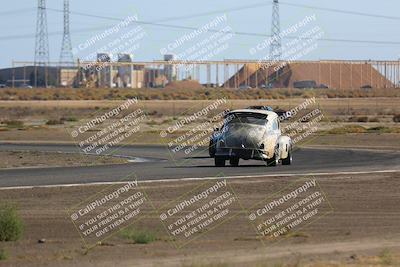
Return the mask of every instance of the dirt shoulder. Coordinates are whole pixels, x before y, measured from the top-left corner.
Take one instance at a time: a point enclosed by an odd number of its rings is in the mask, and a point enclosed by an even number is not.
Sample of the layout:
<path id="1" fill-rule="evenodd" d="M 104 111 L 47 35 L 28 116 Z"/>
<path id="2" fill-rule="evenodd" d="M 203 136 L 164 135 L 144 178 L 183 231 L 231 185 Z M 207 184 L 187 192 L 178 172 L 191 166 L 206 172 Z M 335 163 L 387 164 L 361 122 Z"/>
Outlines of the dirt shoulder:
<path id="1" fill-rule="evenodd" d="M 0 151 L 0 169 L 9 168 L 18 168 L 41 167 L 62 167 L 85 166 L 92 166 L 106 164 L 121 164 L 129 162 L 125 159 L 108 156 L 101 156 L 101 157 L 89 155 L 68 153 L 47 152 L 27 151 Z"/>
<path id="2" fill-rule="evenodd" d="M 2 202 L 12 202 L 18 205 L 20 213 L 25 223 L 25 233 L 21 241 L 0 243 L 1 247 L 9 253 L 9 259 L 0 262 L 0 266 L 109 266 L 118 262 L 118 266 L 285 266 L 341 266 L 345 265 L 358 266 L 380 266 L 389 263 L 393 265 L 400 263 L 400 212 L 397 205 L 400 199 L 400 173 L 321 176 L 315 177 L 320 187 L 333 207 L 333 211 L 287 235 L 277 243 L 261 242 L 241 208 L 232 208 L 239 215 L 208 231 L 204 231 L 200 237 L 177 250 L 174 246 L 175 240 L 170 237 L 161 223 L 158 211 L 171 202 L 200 185 L 203 181 L 160 182 L 142 183 L 142 188 L 155 207 L 142 210 L 146 217 L 134 224 L 135 229 L 145 230 L 155 235 L 155 240 L 146 244 L 139 244 L 118 234 L 100 243 L 94 249 L 86 250 L 78 233 L 69 217 L 68 209 L 107 188 L 106 186 L 93 186 L 50 188 L 38 188 L 22 190 L 0 190 L 0 198 Z M 233 188 L 243 207 L 249 207 L 259 200 L 276 193 L 297 179 L 293 177 L 232 179 L 226 182 Z M 46 239 L 45 243 L 39 244 L 38 239 Z"/>
<path id="3" fill-rule="evenodd" d="M 24 101 L 17 100 L 13 101 L 0 101 L 0 141 L 69 143 L 85 140 L 100 132 L 104 127 L 109 126 L 116 122 L 116 118 L 105 121 L 104 125 L 81 134 L 78 139 L 72 138 L 71 133 L 79 127 L 86 124 L 87 120 L 94 119 L 97 115 L 106 113 L 122 104 L 125 100 L 74 100 Z M 400 124 L 394 121 L 400 113 L 398 102 L 400 98 L 392 97 L 360 98 L 352 98 L 340 99 L 323 97 L 315 99 L 325 118 L 318 127 L 317 138 L 312 137 L 305 145 L 355 147 L 400 148 L 397 141 L 400 134 Z M 209 114 L 193 123 L 181 127 L 163 139 L 159 134 L 177 124 L 179 120 L 197 111 L 201 110 L 215 101 L 209 100 L 140 100 L 137 107 L 146 114 L 146 119 L 138 123 L 138 131 L 123 140 L 119 143 L 132 144 L 166 144 L 184 135 L 212 118 L 215 114 Z M 255 105 L 266 105 L 276 108 L 288 110 L 304 102 L 305 98 L 298 97 L 287 99 L 264 99 L 256 100 L 230 99 L 225 103 L 219 106 L 215 113 L 221 112 L 228 109 L 233 110 Z M 207 134 L 204 145 L 208 144 L 208 137 L 212 132 L 214 125 Z M 328 129 L 337 130 L 326 136 L 320 136 L 326 133 L 331 133 Z"/>
<path id="4" fill-rule="evenodd" d="M 359 134 L 326 134 L 320 135 L 310 138 L 310 141 L 306 142 L 303 146 L 343 147 L 354 148 L 367 148 L 388 149 L 392 149 L 396 150 L 400 149 L 400 144 L 398 141 L 400 137 L 400 134 L 392 133 L 361 133 Z M 17 130 L 12 130 L 0 132 L 0 137 L 2 142 L 29 143 L 50 143 L 54 144 L 61 143 L 73 143 L 71 138 L 64 129 L 58 128 L 51 129 L 35 129 L 23 131 Z M 135 138 L 123 143 L 130 144 L 165 144 L 165 140 L 161 140 L 158 131 L 151 131 L 147 132 L 141 133 L 139 138 Z"/>
<path id="5" fill-rule="evenodd" d="M 400 142 L 398 142 L 400 134 L 390 133 L 368 133 L 366 134 L 358 134 L 322 135 L 319 136 L 306 143 L 305 146 L 316 146 L 328 148 L 328 147 L 361 148 L 375 149 L 396 150 L 400 150 Z"/>

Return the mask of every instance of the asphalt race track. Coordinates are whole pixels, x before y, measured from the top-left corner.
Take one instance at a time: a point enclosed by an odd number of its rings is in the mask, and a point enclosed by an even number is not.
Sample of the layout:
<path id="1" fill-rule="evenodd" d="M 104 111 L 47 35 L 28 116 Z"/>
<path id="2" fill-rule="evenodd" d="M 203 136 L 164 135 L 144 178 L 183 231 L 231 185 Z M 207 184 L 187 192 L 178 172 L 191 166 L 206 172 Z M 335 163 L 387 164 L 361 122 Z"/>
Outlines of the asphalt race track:
<path id="1" fill-rule="evenodd" d="M 0 188 L 11 187 L 80 184 L 110 182 L 119 182 L 125 177 L 134 173 L 141 180 L 153 180 L 187 178 L 201 179 L 205 177 L 214 177 L 222 174 L 228 177 L 238 176 L 285 175 L 299 176 L 313 174 L 327 174 L 361 172 L 373 172 L 400 171 L 400 153 L 395 151 L 352 150 L 348 149 L 318 149 L 304 148 L 296 150 L 293 154 L 294 162 L 291 166 L 266 167 L 262 161 L 248 161 L 240 160 L 240 167 L 230 167 L 218 168 L 214 167 L 214 160 L 208 157 L 208 151 L 204 150 L 196 153 L 191 158 L 180 155 L 172 160 L 171 154 L 165 146 L 124 146 L 111 154 L 131 158 L 133 162 L 126 164 L 83 167 L 63 167 L 29 168 L 6 169 L 0 170 Z M 5 144 L 0 144 L 0 150 L 5 151 L 56 151 L 64 153 L 79 153 L 78 148 L 74 145 L 32 144 Z"/>

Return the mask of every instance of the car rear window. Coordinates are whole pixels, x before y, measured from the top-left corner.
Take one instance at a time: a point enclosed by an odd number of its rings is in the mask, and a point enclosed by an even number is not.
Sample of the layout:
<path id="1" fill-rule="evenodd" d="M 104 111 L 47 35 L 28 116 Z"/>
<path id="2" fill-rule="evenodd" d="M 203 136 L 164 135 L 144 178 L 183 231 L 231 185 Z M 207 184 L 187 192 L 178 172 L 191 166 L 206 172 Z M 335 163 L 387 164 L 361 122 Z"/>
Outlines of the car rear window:
<path id="1" fill-rule="evenodd" d="M 228 122 L 228 124 L 242 123 L 246 124 L 265 125 L 267 122 L 267 115 L 263 114 L 253 113 L 234 113 L 229 115 L 231 119 Z"/>

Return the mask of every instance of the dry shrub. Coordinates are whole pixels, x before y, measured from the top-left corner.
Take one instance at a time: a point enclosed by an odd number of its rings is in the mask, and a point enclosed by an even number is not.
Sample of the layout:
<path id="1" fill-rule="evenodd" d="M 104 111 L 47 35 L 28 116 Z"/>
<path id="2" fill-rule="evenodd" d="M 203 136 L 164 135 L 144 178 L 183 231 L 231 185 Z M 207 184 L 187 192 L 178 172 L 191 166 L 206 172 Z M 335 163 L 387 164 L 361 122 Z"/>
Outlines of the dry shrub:
<path id="1" fill-rule="evenodd" d="M 18 240 L 22 236 L 23 228 L 23 224 L 22 220 L 18 214 L 15 206 L 8 204 L 2 204 L 0 207 L 0 241 L 14 241 Z"/>
<path id="2" fill-rule="evenodd" d="M 393 121 L 397 123 L 400 123 L 400 114 L 395 114 L 393 117 Z"/>
<path id="3" fill-rule="evenodd" d="M 359 89 L 351 90 L 321 89 L 297 89 L 293 88 L 257 89 L 240 90 L 236 89 L 220 88 L 204 88 L 199 82 L 192 80 L 173 82 L 168 84 L 166 88 L 142 88 L 138 89 L 124 88 L 44 88 L 23 89 L 19 88 L 14 89 L 0 90 L 0 100 L 102 100 L 106 99 L 111 100 L 122 100 L 135 97 L 141 100 L 166 100 L 171 99 L 194 100 L 214 99 L 221 98 L 221 94 L 231 99 L 285 99 L 290 97 L 305 98 L 313 96 L 320 97 L 334 98 L 375 97 L 400 97 L 400 90 L 396 89 L 375 89 L 371 91 L 367 91 Z"/>

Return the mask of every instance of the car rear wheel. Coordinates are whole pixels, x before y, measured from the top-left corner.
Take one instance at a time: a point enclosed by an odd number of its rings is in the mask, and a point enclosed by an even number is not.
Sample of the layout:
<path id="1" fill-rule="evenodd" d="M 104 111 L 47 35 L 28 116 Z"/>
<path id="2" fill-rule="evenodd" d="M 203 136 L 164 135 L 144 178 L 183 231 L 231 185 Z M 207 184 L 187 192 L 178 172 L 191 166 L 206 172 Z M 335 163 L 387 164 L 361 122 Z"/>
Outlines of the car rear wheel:
<path id="1" fill-rule="evenodd" d="M 216 149 L 216 145 L 212 139 L 211 138 L 209 145 L 209 154 L 211 158 L 215 157 Z"/>
<path id="2" fill-rule="evenodd" d="M 278 160 L 276 156 L 276 154 L 274 154 L 274 156 L 270 159 L 268 159 L 266 160 L 268 168 L 269 167 L 273 167 L 277 166 L 278 162 Z"/>
<path id="3" fill-rule="evenodd" d="M 230 160 L 230 165 L 234 167 L 240 166 L 239 165 L 240 158 L 238 157 L 231 157 Z"/>
<path id="4" fill-rule="evenodd" d="M 293 160 L 292 156 L 292 152 L 290 151 L 289 150 L 288 156 L 287 158 L 282 160 L 282 165 L 291 165 Z"/>
<path id="5" fill-rule="evenodd" d="M 215 166 L 218 167 L 225 167 L 225 158 L 220 157 L 216 157 L 214 158 L 215 162 Z"/>

